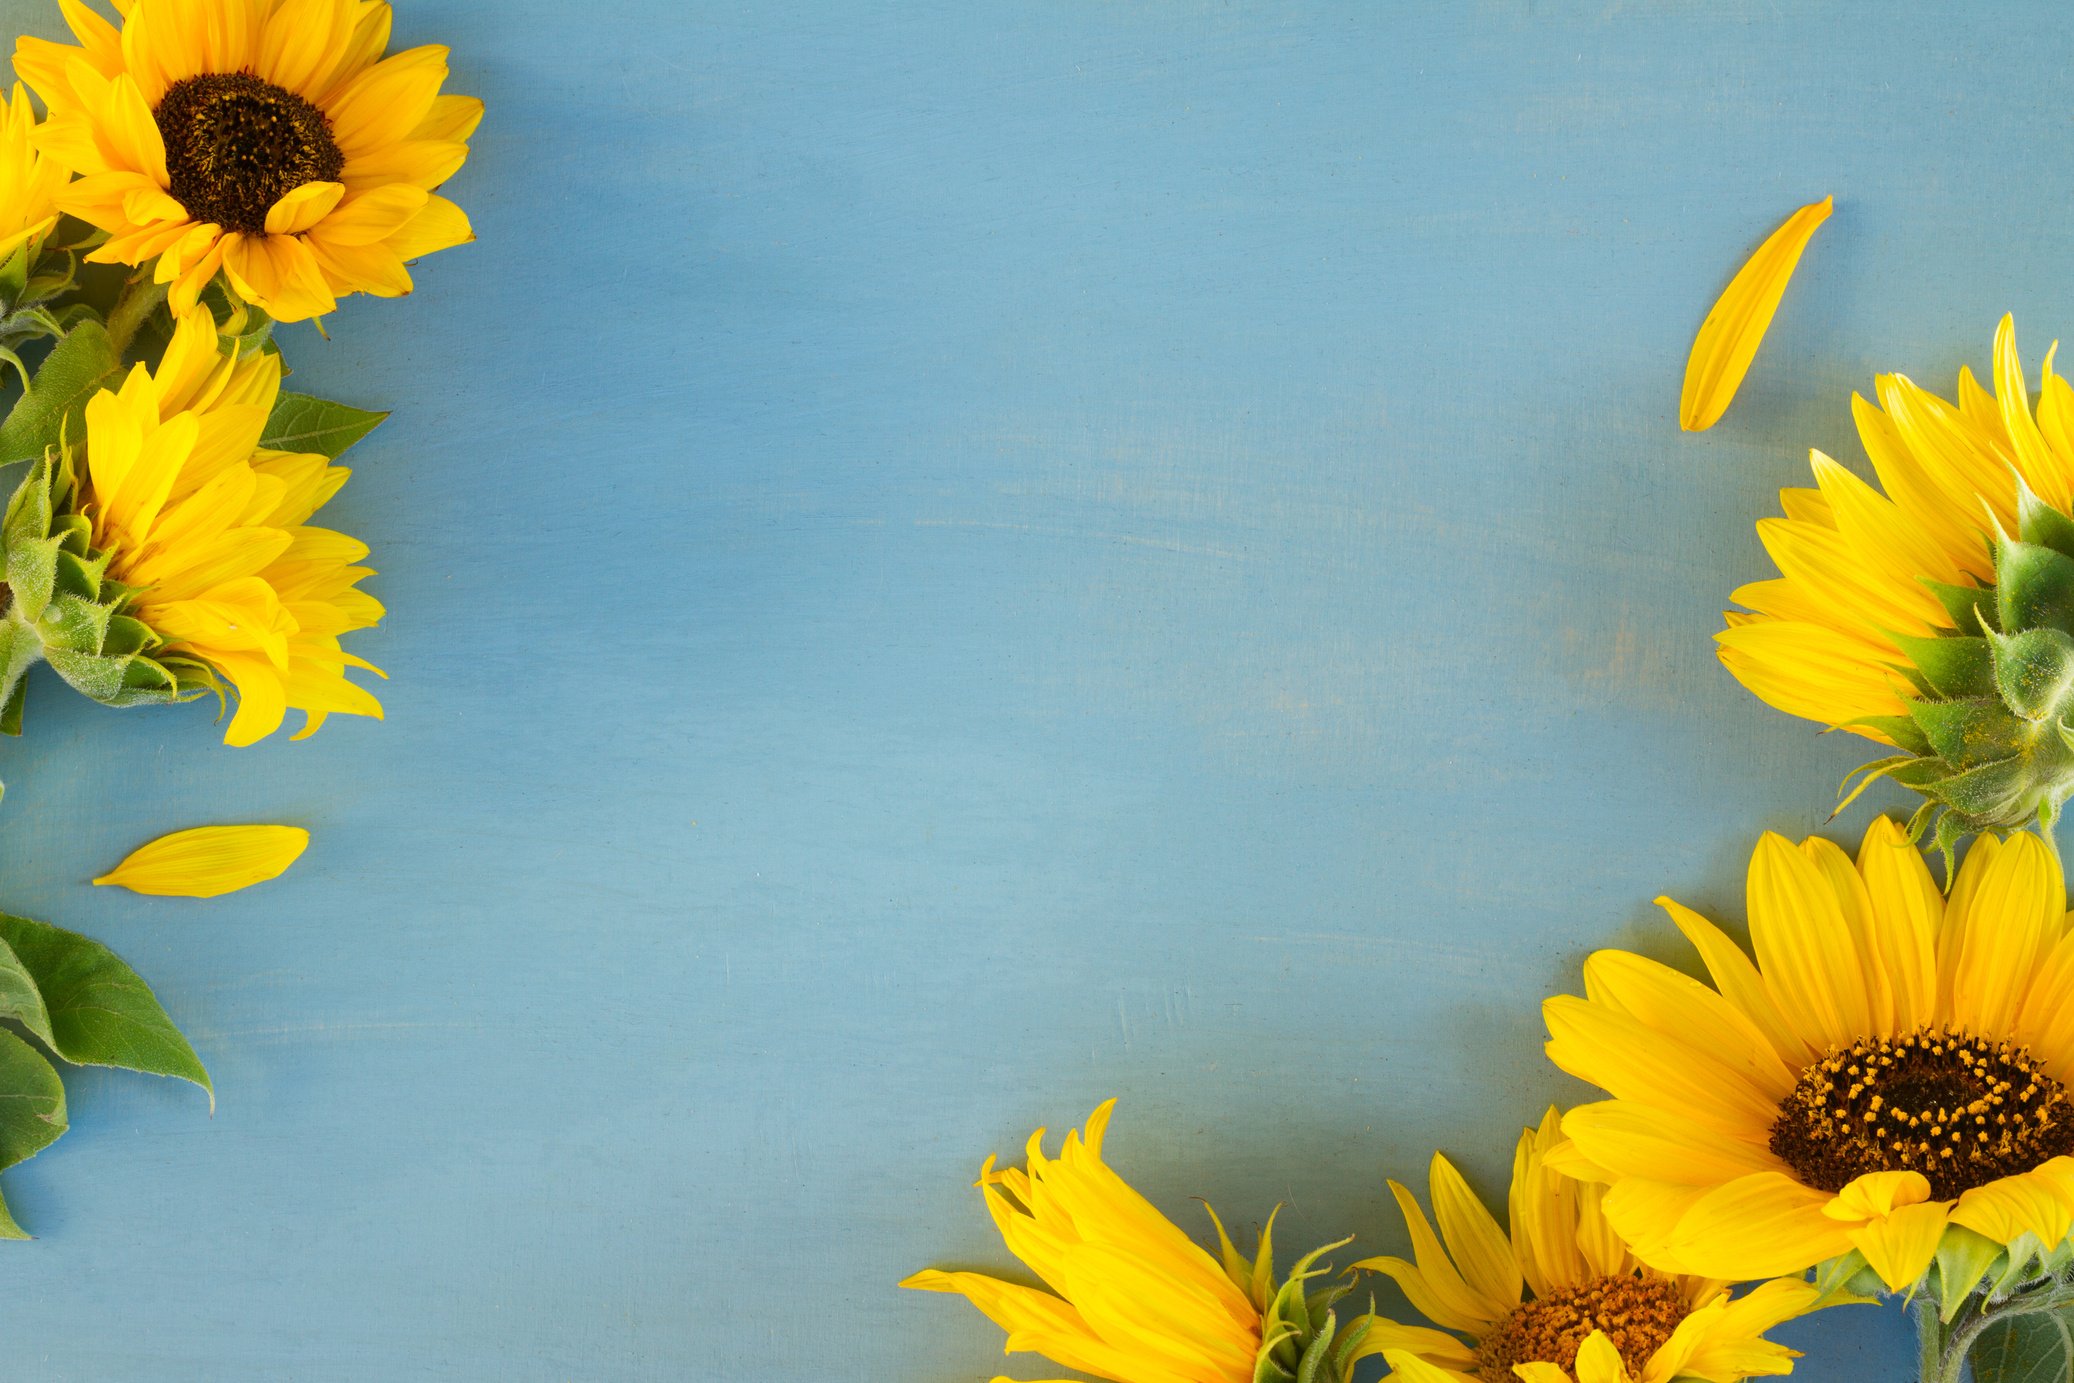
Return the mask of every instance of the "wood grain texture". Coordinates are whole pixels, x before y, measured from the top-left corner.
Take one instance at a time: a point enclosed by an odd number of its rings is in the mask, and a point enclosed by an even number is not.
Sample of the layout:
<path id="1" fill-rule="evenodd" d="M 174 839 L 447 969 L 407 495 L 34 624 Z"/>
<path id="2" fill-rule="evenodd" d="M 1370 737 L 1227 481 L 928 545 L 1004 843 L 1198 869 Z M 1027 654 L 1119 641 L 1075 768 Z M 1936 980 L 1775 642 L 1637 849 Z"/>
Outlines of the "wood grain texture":
<path id="1" fill-rule="evenodd" d="M 1537 1004 L 1607 942 L 1676 954 L 1647 900 L 1662 890 L 1733 917 L 1755 832 L 1816 829 L 1855 750 L 1759 707 L 1714 664 L 1709 641 L 1729 590 L 1765 569 L 1751 527 L 1815 445 L 1853 459 L 1846 398 L 1885 368 L 1944 386 L 2012 309 L 2031 360 L 2074 316 L 2067 266 L 2069 16 L 1819 4 L 1272 5 L 400 0 L 399 42 L 442 41 L 491 114 L 455 187 L 482 240 L 422 265 L 419 294 L 283 333 L 300 388 L 396 413 L 360 451 L 335 522 L 372 540 L 390 621 L 357 647 L 391 672 L 386 725 L 336 721 L 312 742 L 224 750 L 201 711 L 114 714 L 34 685 L 28 737 L 0 756 L 5 904 L 106 939 L 152 980 L 215 1074 L 220 1110 L 168 1082 L 81 1075 L 70 1136 L 5 1182 L 36 1243 L 3 1252 L 11 1340 L 34 1379 L 975 1380 L 997 1369 L 999 1335 L 959 1303 L 892 1290 L 915 1267 L 1003 1262 L 970 1181 L 981 1157 L 1119 1095 L 1115 1160 L 1182 1220 L 1201 1194 L 1242 1224 L 1285 1201 L 1285 1246 L 1356 1232 L 1371 1253 L 1402 1247 L 1382 1178 L 1416 1179 L 1439 1144 L 1495 1195 L 1521 1122 L 1580 1093 L 1542 1060 Z M 1733 266 L 1793 206 L 1838 197 L 1734 410 L 1704 437 L 1675 428 L 1685 348 Z M 315 843 L 287 878 L 207 906 L 111 895 L 83 882 L 163 829 L 237 819 L 306 824 Z M 1908 1358 L 1899 1316 L 1861 1309 L 1797 1327 L 1808 1383 L 1900 1376 Z M 16 27 L 55 32 L 54 5 L 4 0 Z"/>

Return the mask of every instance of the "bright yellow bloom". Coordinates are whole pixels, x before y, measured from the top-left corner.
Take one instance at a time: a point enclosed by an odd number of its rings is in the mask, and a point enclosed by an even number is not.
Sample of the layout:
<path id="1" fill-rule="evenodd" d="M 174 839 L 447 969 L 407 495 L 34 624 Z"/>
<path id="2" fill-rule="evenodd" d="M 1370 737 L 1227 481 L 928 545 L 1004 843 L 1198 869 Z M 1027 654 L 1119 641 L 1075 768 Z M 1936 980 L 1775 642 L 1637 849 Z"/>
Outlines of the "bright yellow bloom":
<path id="1" fill-rule="evenodd" d="M 135 592 L 125 610 L 167 642 L 166 654 L 196 660 L 235 686 L 239 705 L 224 738 L 232 745 L 250 744 L 277 730 L 290 707 L 308 715 L 298 739 L 314 732 L 331 712 L 381 717 L 378 701 L 344 676 L 345 667 L 373 668 L 340 648 L 339 635 L 376 624 L 383 607 L 355 585 L 372 571 L 358 564 L 369 549 L 356 539 L 306 522 L 344 484 L 349 472 L 320 455 L 284 453 L 258 446 L 262 430 L 280 389 L 280 358 L 259 352 L 239 358 L 219 350 L 217 327 L 205 307 L 180 315 L 174 336 L 156 371 L 134 366 L 118 392 L 103 389 L 85 407 L 85 462 L 78 505 L 92 523 L 94 548 L 109 555 L 108 574 Z"/>
<path id="2" fill-rule="evenodd" d="M 1587 997 L 1555 996 L 1544 1005 L 1554 1063 L 1614 1096 L 1573 1110 L 1562 1121 L 1584 1175 L 1606 1184 L 1604 1215 L 1641 1260 L 1660 1270 L 1738 1280 L 1787 1275 L 1856 1251 L 1892 1290 L 1917 1282 L 1948 1233 L 1961 1227 L 2005 1247 L 2030 1234 L 2049 1249 L 2063 1242 L 2074 1213 L 2074 943 L 2060 866 L 2037 836 L 1979 837 L 1945 895 L 1896 825 L 1882 817 L 1867 832 L 1856 862 L 1831 842 L 1763 836 L 1750 863 L 1747 904 L 1755 962 L 1711 922 L 1667 899 L 1659 900 L 1704 960 L 1714 987 L 1622 950 L 1596 952 L 1585 967 Z M 1945 1283 L 1955 1301 L 1972 1283 Z"/>
<path id="3" fill-rule="evenodd" d="M 1721 659 L 1746 687 L 1777 709 L 1888 743 L 1894 736 L 1864 718 L 1905 716 L 1915 691 L 1903 671 L 1912 661 L 1895 636 L 1922 638 L 1953 631 L 1953 614 L 1926 581 L 1953 587 L 1990 586 L 1997 576 L 1991 537 L 2019 531 L 2019 477 L 2042 502 L 2064 513 L 2074 497 L 2074 387 L 2053 373 L 2049 352 L 2034 420 L 2009 316 L 2004 316 L 1994 339 L 1994 394 L 1961 368 L 1955 406 L 1896 374 L 1876 377 L 1877 406 L 1853 394 L 1858 435 L 1885 494 L 1818 450 L 1811 455 L 1817 488 L 1781 491 L 1785 517 L 1761 520 L 1757 531 L 1782 576 L 1741 587 L 1732 598 L 1751 613 L 1730 612 L 1718 640 Z"/>
<path id="4" fill-rule="evenodd" d="M 60 195 L 59 206 L 112 236 L 88 258 L 102 263 L 156 264 L 155 281 L 170 284 L 175 310 L 188 309 L 221 268 L 238 294 L 280 321 L 297 321 L 332 310 L 338 297 L 357 292 L 397 297 L 413 287 L 404 261 L 473 239 L 461 208 L 433 192 L 460 168 L 483 107 L 473 98 L 438 94 L 447 74 L 447 49 L 428 45 L 386 57 L 391 8 L 373 0 L 117 0 L 119 27 L 77 0 L 61 0 L 78 47 L 20 37 L 14 65 L 51 111 L 39 137 L 44 151 L 81 177 Z"/>
<path id="5" fill-rule="evenodd" d="M 0 105 L 0 261 L 6 261 L 23 243 L 50 230 L 57 218 L 56 196 L 68 178 L 67 171 L 54 160 L 42 156 L 33 142 L 37 124 L 27 93 L 19 82 L 14 85 L 10 98 Z"/>
<path id="6" fill-rule="evenodd" d="M 235 825 L 186 829 L 157 838 L 129 854 L 114 870 L 93 880 L 94 885 L 116 885 L 138 893 L 161 896 L 215 897 L 278 877 L 306 850 L 310 834 L 302 828 L 277 825 Z"/>
<path id="7" fill-rule="evenodd" d="M 1695 432 L 1711 427 L 1727 409 L 1750 366 L 1808 242 L 1831 213 L 1833 197 L 1800 208 L 1771 235 L 1731 281 L 1702 324 L 1691 350 L 1681 396 L 1680 421 L 1682 429 Z"/>
<path id="8" fill-rule="evenodd" d="M 1007 1352 L 1038 1352 L 1060 1365 L 1123 1383 L 1251 1383 L 1262 1338 L 1260 1312 L 1213 1258 L 1127 1184 L 1102 1159 L 1102 1140 L 1115 1103 L 1112 1099 L 1090 1115 L 1085 1134 L 1070 1132 L 1056 1160 L 1044 1156 L 1041 1129 L 1030 1138 L 1025 1169 L 997 1170 L 989 1157 L 979 1181 L 990 1211 L 1009 1249 L 1053 1289 L 1044 1291 L 969 1272 L 923 1271 L 903 1281 L 904 1287 L 963 1295 L 1009 1333 Z"/>
<path id="9" fill-rule="evenodd" d="M 1411 1234 L 1416 1263 L 1388 1256 L 1354 1265 L 1392 1276 L 1416 1309 L 1445 1330 L 1375 1320 L 1363 1348 L 1381 1353 L 1404 1383 L 1667 1383 L 1674 1378 L 1734 1383 L 1747 1377 L 1790 1373 L 1795 1352 L 1764 1339 L 1764 1331 L 1813 1307 L 1817 1291 L 1803 1280 L 1775 1280 L 1732 1300 L 1725 1283 L 1700 1277 L 1656 1274 L 1638 1263 L 1601 1212 L 1602 1188 L 1564 1178 L 1552 1164 L 1566 1151 L 1556 1110 L 1550 1109 L 1538 1128 L 1526 1129 L 1516 1148 L 1509 1201 L 1510 1230 L 1500 1226 L 1444 1156 L 1432 1160 L 1429 1196 L 1441 1230 L 1438 1236 L 1410 1191 L 1393 1180 L 1390 1184 Z"/>
<path id="10" fill-rule="evenodd" d="M 1263 1233 L 1258 1254 L 1250 1264 L 1235 1251 L 1218 1224 L 1222 1266 L 1103 1163 L 1102 1144 L 1114 1100 L 1095 1110 L 1083 1134 L 1070 1132 L 1056 1160 L 1043 1154 L 1041 1128 L 1029 1140 L 1026 1169 L 998 1170 L 988 1157 L 978 1184 L 1007 1247 L 1048 1286 L 1046 1291 L 971 1272 L 921 1271 L 902 1282 L 902 1287 L 963 1295 L 1009 1334 L 1005 1352 L 1036 1352 L 1061 1365 L 1119 1383 L 1254 1383 L 1256 1376 L 1315 1379 L 1319 1383 L 1345 1383 L 1354 1364 L 1374 1351 L 1363 1346 L 1368 1318 L 1359 1318 L 1338 1331 L 1333 1306 L 1347 1292 L 1344 1286 L 1306 1296 L 1321 1249 L 1299 1261 L 1279 1286 L 1274 1279 L 1269 1233 Z"/>

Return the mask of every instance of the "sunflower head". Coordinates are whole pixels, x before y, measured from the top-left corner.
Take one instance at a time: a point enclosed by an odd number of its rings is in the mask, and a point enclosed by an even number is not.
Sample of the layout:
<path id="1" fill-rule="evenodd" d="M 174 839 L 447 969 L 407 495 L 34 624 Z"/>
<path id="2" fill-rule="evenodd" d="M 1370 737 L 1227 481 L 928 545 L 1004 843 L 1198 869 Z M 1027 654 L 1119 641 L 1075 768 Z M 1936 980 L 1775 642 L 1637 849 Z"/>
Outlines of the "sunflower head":
<path id="1" fill-rule="evenodd" d="M 1721 659 L 1746 686 L 1774 706 L 1892 746 L 1900 752 L 1864 766 L 1858 789 L 1884 775 L 1927 799 L 1909 826 L 1914 835 L 1932 825 L 1945 851 L 1966 834 L 2052 822 L 2074 789 L 2074 459 L 2074 387 L 2054 373 L 2048 351 L 2034 417 L 2009 317 L 1996 332 L 1992 394 L 1963 369 L 1953 404 L 1894 374 L 1877 379 L 1877 404 L 1853 397 L 1858 432 L 1880 489 L 1818 452 L 1812 457 L 1817 488 L 1783 491 L 1784 517 L 1762 521 L 1757 529 L 1782 575 L 1741 588 L 1719 639 Z"/>
<path id="2" fill-rule="evenodd" d="M 63 7 L 77 45 L 19 38 L 14 65 L 51 111 L 36 140 L 49 160 L 80 177 L 57 194 L 57 205 L 109 236 L 88 258 L 98 262 L 155 265 L 155 281 L 169 285 L 175 310 L 188 310 L 219 271 L 239 296 L 283 322 L 321 315 L 351 292 L 397 297 L 413 288 L 405 261 L 473 239 L 466 215 L 436 190 L 461 167 L 483 107 L 473 98 L 439 94 L 447 74 L 446 49 L 428 45 L 385 57 L 391 8 L 374 0 L 132 0 L 113 23 L 77 0 Z"/>
<path id="3" fill-rule="evenodd" d="M 1508 1228 L 1501 1227 L 1446 1158 L 1436 1155 L 1430 1170 L 1431 1202 L 1440 1234 L 1405 1186 L 1390 1183 L 1411 1234 L 1416 1262 L 1390 1256 L 1364 1260 L 1355 1267 L 1389 1275 L 1433 1326 L 1410 1326 L 1375 1318 L 1363 1351 L 1382 1354 L 1403 1383 L 1664 1383 L 1675 1378 L 1731 1383 L 1746 1377 L 1790 1373 L 1794 1352 L 1763 1338 L 1766 1330 L 1813 1307 L 1816 1290 L 1800 1280 L 1769 1281 L 1732 1300 L 1724 1283 L 1695 1276 L 1654 1272 L 1642 1265 L 1604 1216 L 1602 1188 L 1559 1175 L 1558 1166 L 1573 1155 L 1552 1108 L 1537 1127 L 1526 1129 L 1515 1150 Z"/>
<path id="4" fill-rule="evenodd" d="M 59 163 L 42 155 L 36 144 L 37 121 L 26 90 L 17 82 L 6 100 L 0 100 L 0 362 L 28 377 L 16 350 L 27 341 L 60 334 L 65 323 L 46 306 L 73 283 L 75 265 L 70 256 L 54 250 L 44 253 L 59 219 L 57 196 L 69 176 Z"/>
<path id="5" fill-rule="evenodd" d="M 20 673 L 40 657 L 79 690 L 111 706 L 184 699 L 208 689 L 233 691 L 238 702 L 225 741 L 246 745 L 274 732 L 290 708 L 306 712 L 305 736 L 333 712 L 380 717 L 380 704 L 344 672 L 372 666 L 340 648 L 340 636 L 375 624 L 383 607 L 356 587 L 366 575 L 364 543 L 307 522 L 347 478 L 326 456 L 276 450 L 263 441 L 281 386 L 278 356 L 224 349 L 215 320 L 201 306 L 181 315 L 158 367 L 134 366 L 117 389 L 101 389 L 85 404 L 81 433 L 46 452 L 11 500 L 2 537 L 11 601 L 6 615 L 7 722 L 19 721 Z"/>
<path id="6" fill-rule="evenodd" d="M 1113 1100 L 1094 1111 L 1083 1133 L 1069 1133 L 1057 1159 L 1043 1154 L 1043 1129 L 1031 1136 L 1025 1168 L 1001 1170 L 989 1158 L 978 1183 L 1007 1247 L 1046 1285 L 1042 1290 L 971 1272 L 921 1271 L 902 1282 L 902 1287 L 963 1295 L 1009 1334 L 1006 1351 L 1039 1353 L 1062 1366 L 1121 1383 L 1187 1379 L 1198 1383 L 1344 1383 L 1363 1351 L 1366 1317 L 1341 1327 L 1336 1309 L 1348 1288 L 1313 1289 L 1324 1272 L 1315 1265 L 1335 1244 L 1306 1255 L 1278 1282 L 1274 1271 L 1270 1225 L 1251 1260 L 1238 1253 L 1213 1214 L 1223 1262 L 1202 1249 L 1104 1163 L 1101 1150 Z"/>
<path id="7" fill-rule="evenodd" d="M 1824 1264 L 1823 1280 L 1840 1285 L 1865 1268 L 1891 1291 L 1913 1287 L 1936 1265 L 1936 1290 L 1951 1309 L 1985 1279 L 2012 1281 L 2064 1261 L 2074 1202 L 2074 942 L 2059 863 L 2038 836 L 1978 837 L 1945 893 L 1897 824 L 1881 817 L 1869 829 L 1855 861 L 1828 840 L 1763 837 L 1749 866 L 1750 954 L 1699 914 L 1660 899 L 1705 965 L 1711 985 L 1626 951 L 1599 951 L 1585 965 L 1585 997 L 1557 996 L 1544 1005 L 1554 1063 L 1613 1096 L 1571 1111 L 1562 1124 L 1576 1151 L 1563 1169 L 1601 1187 L 1606 1220 L 1642 1261 L 1661 1271 L 1735 1280 L 1798 1273 Z"/>

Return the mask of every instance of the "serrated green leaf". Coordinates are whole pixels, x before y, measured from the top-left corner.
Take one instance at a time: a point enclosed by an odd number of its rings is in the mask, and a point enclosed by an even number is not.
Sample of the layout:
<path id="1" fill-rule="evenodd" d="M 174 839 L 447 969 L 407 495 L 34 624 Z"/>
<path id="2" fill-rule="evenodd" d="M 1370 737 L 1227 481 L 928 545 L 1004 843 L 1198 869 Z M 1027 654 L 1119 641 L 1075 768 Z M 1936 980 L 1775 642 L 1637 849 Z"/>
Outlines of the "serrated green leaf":
<path id="1" fill-rule="evenodd" d="M 2074 560 L 2048 547 L 2007 539 L 1997 542 L 1997 613 L 2001 630 L 2010 633 L 2047 625 L 2074 634 Z"/>
<path id="2" fill-rule="evenodd" d="M 188 1080 L 214 1095 L 206 1069 L 143 980 L 111 950 L 87 937 L 35 920 L 0 913 L 0 935 L 35 980 L 49 1014 L 53 1050 L 70 1063 L 113 1067 Z"/>
<path id="3" fill-rule="evenodd" d="M 1969 1354 L 1974 1383 L 2064 1383 L 2074 1369 L 2074 1337 L 2066 1315 L 2059 1311 L 2040 1311 L 2011 1316 L 1996 1322 L 1983 1331 Z"/>
<path id="4" fill-rule="evenodd" d="M 86 404 L 100 388 L 118 385 L 124 368 L 104 328 L 98 322 L 84 321 L 73 327 L 49 352 L 24 394 L 0 425 L 0 464 L 39 458 L 66 435 L 77 435 Z"/>
<path id="5" fill-rule="evenodd" d="M 315 453 L 334 459 L 369 433 L 389 415 L 383 412 L 372 412 L 305 395 L 284 393 L 279 396 L 263 432 L 259 445 L 284 452 Z"/>
<path id="6" fill-rule="evenodd" d="M 35 1048 L 12 1032 L 0 1028 L 0 1168 L 13 1166 L 32 1157 L 63 1135 L 68 1125 L 64 1090 L 57 1072 Z"/>
<path id="7" fill-rule="evenodd" d="M 1995 694 L 1996 689 L 1993 653 L 1987 638 L 1954 636 L 1927 638 L 1896 636 L 1896 642 L 1936 695 L 1946 698 L 1984 697 Z"/>

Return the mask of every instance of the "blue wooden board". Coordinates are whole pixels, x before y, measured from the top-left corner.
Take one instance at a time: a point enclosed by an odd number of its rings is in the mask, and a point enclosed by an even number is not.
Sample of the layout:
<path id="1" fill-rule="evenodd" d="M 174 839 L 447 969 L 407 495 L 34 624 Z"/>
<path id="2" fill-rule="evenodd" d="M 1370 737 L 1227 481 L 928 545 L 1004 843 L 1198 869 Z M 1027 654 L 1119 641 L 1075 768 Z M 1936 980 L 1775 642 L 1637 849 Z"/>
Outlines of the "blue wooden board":
<path id="1" fill-rule="evenodd" d="M 1816 445 L 1853 459 L 1847 395 L 1887 368 L 1945 387 L 2011 309 L 2031 361 L 2074 317 L 2068 262 L 2070 19 L 2064 8 L 1632 3 L 1443 6 L 403 0 L 398 40 L 453 45 L 455 81 L 491 107 L 455 192 L 482 240 L 423 264 L 418 295 L 282 333 L 301 388 L 393 410 L 332 513 L 374 543 L 389 622 L 355 646 L 389 671 L 387 724 L 336 721 L 312 742 L 223 749 L 204 709 L 113 714 L 35 684 L 26 737 L 0 754 L 4 903 L 102 936 L 149 976 L 215 1073 L 221 1103 L 140 1076 L 75 1077 L 72 1134 L 3 1184 L 37 1243 L 4 1247 L 9 1357 L 31 1379 L 979 1380 L 999 1367 L 999 1334 L 959 1302 L 892 1290 L 921 1265 L 1005 1263 L 970 1184 L 980 1158 L 1118 1095 L 1114 1159 L 1179 1219 L 1201 1194 L 1242 1223 L 1285 1201 L 1284 1248 L 1353 1232 L 1370 1253 L 1403 1245 L 1384 1187 L 1443 1146 L 1495 1197 L 1521 1122 L 1583 1092 L 1543 1062 L 1537 1004 L 1607 942 L 1677 953 L 1648 900 L 1662 890 L 1734 918 L 1755 833 L 1817 829 L 1858 748 L 1760 707 L 1713 662 L 1709 641 L 1730 588 L 1767 570 L 1751 528 Z M 1727 273 L 1794 206 L 1837 195 L 1740 402 L 1703 438 L 1674 426 L 1685 349 Z M 115 896 L 84 881 L 162 829 L 236 819 L 305 823 L 316 841 L 286 879 L 210 904 Z M 1899 1313 L 1860 1308 L 1793 1328 L 1810 1383 L 1902 1376 L 1909 1354 Z M 14 27 L 57 33 L 54 4 L 4 0 Z"/>

